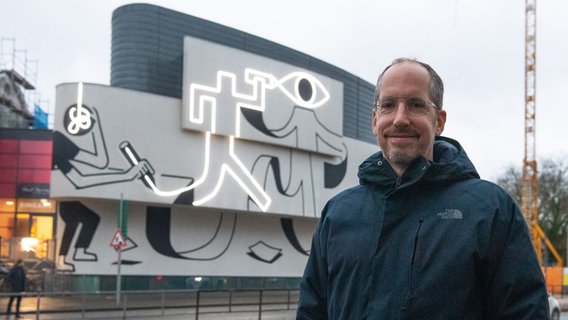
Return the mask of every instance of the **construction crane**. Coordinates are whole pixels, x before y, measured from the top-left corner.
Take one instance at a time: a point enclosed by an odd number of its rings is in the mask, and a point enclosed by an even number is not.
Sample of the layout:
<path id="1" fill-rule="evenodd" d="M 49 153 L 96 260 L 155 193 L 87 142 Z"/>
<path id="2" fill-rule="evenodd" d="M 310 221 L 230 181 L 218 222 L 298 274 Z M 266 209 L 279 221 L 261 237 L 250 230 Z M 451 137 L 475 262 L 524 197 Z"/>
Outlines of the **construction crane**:
<path id="1" fill-rule="evenodd" d="M 536 82 L 536 0 L 525 0 L 525 106 L 525 151 L 523 163 L 522 180 L 521 209 L 532 235 L 534 246 L 540 263 L 543 265 L 542 250 L 542 242 L 544 241 L 550 251 L 554 256 L 557 261 L 559 266 L 563 266 L 563 260 L 538 224 L 539 203 L 539 193 L 538 176 L 536 156 L 536 136 L 535 127 L 536 113 L 535 104 Z"/>

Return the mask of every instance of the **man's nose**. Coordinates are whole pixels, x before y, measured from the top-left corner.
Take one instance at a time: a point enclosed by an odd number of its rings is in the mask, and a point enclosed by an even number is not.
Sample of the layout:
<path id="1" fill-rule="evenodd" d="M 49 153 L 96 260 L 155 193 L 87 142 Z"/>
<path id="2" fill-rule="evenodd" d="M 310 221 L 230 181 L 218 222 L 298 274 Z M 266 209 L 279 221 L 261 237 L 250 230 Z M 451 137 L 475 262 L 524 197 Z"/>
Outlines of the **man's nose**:
<path id="1" fill-rule="evenodd" d="M 406 104 L 404 100 L 398 100 L 397 102 L 397 106 L 394 112 L 394 117 L 393 122 L 396 126 L 397 125 L 407 124 L 409 119 L 408 111 L 406 107 Z"/>

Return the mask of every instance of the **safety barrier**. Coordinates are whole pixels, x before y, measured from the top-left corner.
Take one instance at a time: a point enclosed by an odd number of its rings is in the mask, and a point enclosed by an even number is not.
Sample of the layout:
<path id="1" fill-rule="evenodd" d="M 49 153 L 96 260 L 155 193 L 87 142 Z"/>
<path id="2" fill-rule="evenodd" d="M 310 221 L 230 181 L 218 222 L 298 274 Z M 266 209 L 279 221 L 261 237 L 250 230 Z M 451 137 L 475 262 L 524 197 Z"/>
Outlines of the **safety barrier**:
<path id="1" fill-rule="evenodd" d="M 22 293 L 23 297 L 20 312 L 29 318 L 35 315 L 35 319 L 86 319 L 103 318 L 107 320 L 114 319 L 124 319 L 157 318 L 175 315 L 184 315 L 184 319 L 199 319 L 200 315 L 215 313 L 253 312 L 258 315 L 258 319 L 262 319 L 263 313 L 281 310 L 295 310 L 299 294 L 298 290 L 273 290 L 263 289 L 261 290 L 178 290 L 156 291 L 86 292 L 48 292 Z M 8 304 L 9 293 L 1 293 L 0 302 L 4 306 Z"/>

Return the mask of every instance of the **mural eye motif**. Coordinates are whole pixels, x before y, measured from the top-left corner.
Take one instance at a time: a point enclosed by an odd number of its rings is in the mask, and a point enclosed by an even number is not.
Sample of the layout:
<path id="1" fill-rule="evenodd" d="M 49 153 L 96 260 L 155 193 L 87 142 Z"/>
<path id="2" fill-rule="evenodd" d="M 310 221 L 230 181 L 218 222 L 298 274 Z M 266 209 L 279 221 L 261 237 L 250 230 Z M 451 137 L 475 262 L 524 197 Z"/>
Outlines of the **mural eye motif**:
<path id="1" fill-rule="evenodd" d="M 311 109 L 317 108 L 327 102 L 330 98 L 330 94 L 320 81 L 309 73 L 303 72 L 294 72 L 285 76 L 279 80 L 278 85 L 283 93 L 293 101 L 298 106 Z"/>

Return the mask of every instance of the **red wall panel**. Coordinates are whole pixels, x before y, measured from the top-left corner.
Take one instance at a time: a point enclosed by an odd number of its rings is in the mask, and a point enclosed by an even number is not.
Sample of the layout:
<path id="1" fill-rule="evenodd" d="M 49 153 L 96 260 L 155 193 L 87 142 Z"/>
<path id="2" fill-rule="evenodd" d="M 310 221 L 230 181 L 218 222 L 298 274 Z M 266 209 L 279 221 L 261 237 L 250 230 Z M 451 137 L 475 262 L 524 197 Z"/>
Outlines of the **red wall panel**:
<path id="1" fill-rule="evenodd" d="M 16 185 L 12 183 L 4 183 L 0 182 L 0 198 L 15 198 L 16 194 Z"/>
<path id="2" fill-rule="evenodd" d="M 33 168 L 50 169 L 51 167 L 51 155 L 21 155 L 19 161 L 19 168 L 22 169 L 29 168 Z"/>
<path id="3" fill-rule="evenodd" d="M 51 170 L 43 169 L 20 169 L 18 176 L 18 183 L 50 183 L 50 178 Z"/>
<path id="4" fill-rule="evenodd" d="M 18 151 L 18 140 L 8 139 L 0 139 L 0 153 L 17 153 Z"/>
<path id="5" fill-rule="evenodd" d="M 17 170 L 16 170 L 12 168 L 0 168 L 0 182 L 5 183 L 16 183 L 17 179 Z"/>
<path id="6" fill-rule="evenodd" d="M 52 142 L 50 141 L 43 141 L 37 140 L 39 141 L 29 140 L 21 140 L 20 143 L 20 152 L 23 154 L 31 154 L 29 153 L 38 154 L 51 154 L 52 152 Z"/>
<path id="7" fill-rule="evenodd" d="M 24 138 L 22 139 L 9 139 L 0 139 L 0 197 L 7 198 L 12 198 L 16 197 L 17 185 L 22 183 L 27 184 L 50 184 L 51 170 L 52 140 L 32 140 Z"/>
<path id="8" fill-rule="evenodd" d="M 3 153 L 3 151 L 0 151 L 0 168 L 12 168 L 14 169 L 18 167 L 18 158 L 17 154 L 11 154 Z"/>

